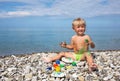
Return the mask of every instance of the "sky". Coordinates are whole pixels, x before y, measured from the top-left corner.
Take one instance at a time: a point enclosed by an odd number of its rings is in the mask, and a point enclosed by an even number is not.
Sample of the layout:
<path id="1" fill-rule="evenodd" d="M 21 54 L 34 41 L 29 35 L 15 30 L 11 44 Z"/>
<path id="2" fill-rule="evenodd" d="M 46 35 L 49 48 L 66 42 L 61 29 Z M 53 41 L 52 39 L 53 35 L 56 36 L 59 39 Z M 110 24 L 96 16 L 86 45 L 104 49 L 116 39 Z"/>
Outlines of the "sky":
<path id="1" fill-rule="evenodd" d="M 18 27 L 20 26 L 25 27 L 29 29 L 30 25 L 32 28 L 33 26 L 36 27 L 40 25 L 43 26 L 53 26 L 51 25 L 57 26 L 60 24 L 64 24 L 60 26 L 68 25 L 66 26 L 68 26 L 72 25 L 70 23 L 71 23 L 74 18 L 81 17 L 89 20 L 89 22 L 91 18 L 93 20 L 97 23 L 98 22 L 93 19 L 96 19 L 102 21 L 102 17 L 104 22 L 106 20 L 107 24 L 108 22 L 110 23 L 116 20 L 118 25 L 120 25 L 119 23 L 120 17 L 120 8 L 119 3 L 120 5 L 120 0 L 0 0 L 0 28 L 3 29 L 9 29 L 13 27 Z M 107 18 L 104 20 L 105 16 Z M 65 24 L 68 23 L 71 25 Z"/>

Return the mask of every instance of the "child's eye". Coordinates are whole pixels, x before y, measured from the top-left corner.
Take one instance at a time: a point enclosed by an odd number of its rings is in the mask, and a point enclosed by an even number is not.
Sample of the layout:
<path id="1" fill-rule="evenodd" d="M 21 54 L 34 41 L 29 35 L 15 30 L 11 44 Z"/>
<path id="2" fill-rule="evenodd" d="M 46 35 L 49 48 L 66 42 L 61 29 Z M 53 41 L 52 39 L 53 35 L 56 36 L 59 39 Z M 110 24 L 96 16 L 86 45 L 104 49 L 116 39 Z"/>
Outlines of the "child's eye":
<path id="1" fill-rule="evenodd" d="M 84 26 L 80 26 L 83 28 L 84 28 Z"/>
<path id="2" fill-rule="evenodd" d="M 81 25 L 81 28 L 84 28 L 84 25 Z"/>
<path id="3" fill-rule="evenodd" d="M 80 28 L 80 26 L 76 27 L 79 28 Z"/>

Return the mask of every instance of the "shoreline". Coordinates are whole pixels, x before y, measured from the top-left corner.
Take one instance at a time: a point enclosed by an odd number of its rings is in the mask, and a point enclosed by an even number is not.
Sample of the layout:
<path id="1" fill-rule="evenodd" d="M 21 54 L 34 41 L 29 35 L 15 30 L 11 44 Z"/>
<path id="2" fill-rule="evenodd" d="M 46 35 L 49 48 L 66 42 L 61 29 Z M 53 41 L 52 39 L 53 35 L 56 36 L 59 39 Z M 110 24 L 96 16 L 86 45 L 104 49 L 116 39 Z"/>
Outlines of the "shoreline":
<path id="1" fill-rule="evenodd" d="M 17 54 L 12 54 L 4 55 L 0 55 L 0 58 L 7 57 L 12 56 L 10 55 L 21 56 L 30 55 L 38 53 L 54 53 L 67 52 L 73 52 L 71 51 L 64 51 L 56 52 L 52 51 L 54 52 L 37 52 L 29 53 Z M 110 52 L 115 51 L 117 51 L 115 52 L 120 51 L 120 49 L 116 49 L 118 50 L 89 50 L 92 52 L 108 52 L 109 51 Z"/>

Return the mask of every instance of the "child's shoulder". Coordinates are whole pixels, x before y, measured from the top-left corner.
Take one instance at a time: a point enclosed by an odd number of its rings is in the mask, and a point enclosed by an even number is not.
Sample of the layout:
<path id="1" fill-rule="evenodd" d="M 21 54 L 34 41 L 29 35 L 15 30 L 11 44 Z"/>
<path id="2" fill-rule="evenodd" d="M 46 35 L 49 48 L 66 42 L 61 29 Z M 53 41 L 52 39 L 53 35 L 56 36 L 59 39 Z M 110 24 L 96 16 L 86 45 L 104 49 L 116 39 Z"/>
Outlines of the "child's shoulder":
<path id="1" fill-rule="evenodd" d="M 76 40 L 76 35 L 74 35 L 70 38 L 73 40 Z"/>
<path id="2" fill-rule="evenodd" d="M 77 37 L 77 35 L 73 35 L 72 38 L 73 39 Z"/>
<path id="3" fill-rule="evenodd" d="M 86 34 L 84 37 L 86 39 L 90 39 L 91 37 L 90 36 Z"/>
<path id="4" fill-rule="evenodd" d="M 89 35 L 85 34 L 84 37 L 91 37 Z"/>

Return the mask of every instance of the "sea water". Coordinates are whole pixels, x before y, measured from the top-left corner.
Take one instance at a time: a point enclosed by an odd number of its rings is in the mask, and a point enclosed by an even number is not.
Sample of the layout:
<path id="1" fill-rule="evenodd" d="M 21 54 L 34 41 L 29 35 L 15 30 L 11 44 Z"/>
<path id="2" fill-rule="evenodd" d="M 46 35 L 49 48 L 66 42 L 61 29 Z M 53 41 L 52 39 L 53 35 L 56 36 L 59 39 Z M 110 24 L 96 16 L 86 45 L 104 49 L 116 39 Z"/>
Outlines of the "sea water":
<path id="1" fill-rule="evenodd" d="M 45 28 L 37 30 L 0 30 L 0 55 L 4 55 L 19 54 L 30 54 L 36 52 L 55 52 L 66 51 L 70 51 L 64 48 L 61 48 L 59 44 L 61 43 L 59 42 L 66 41 L 69 45 L 71 37 L 76 33 L 71 29 L 73 28 L 70 27 L 65 29 L 63 28 L 55 28 L 57 29 L 47 28 L 45 30 Z M 111 27 L 103 27 L 103 28 L 98 26 L 98 27 L 91 28 L 91 27 L 86 28 L 86 32 L 85 33 L 90 35 L 96 46 L 96 48 L 90 50 L 116 50 L 120 49 L 120 30 L 118 26 L 117 28 Z"/>

